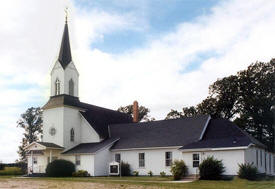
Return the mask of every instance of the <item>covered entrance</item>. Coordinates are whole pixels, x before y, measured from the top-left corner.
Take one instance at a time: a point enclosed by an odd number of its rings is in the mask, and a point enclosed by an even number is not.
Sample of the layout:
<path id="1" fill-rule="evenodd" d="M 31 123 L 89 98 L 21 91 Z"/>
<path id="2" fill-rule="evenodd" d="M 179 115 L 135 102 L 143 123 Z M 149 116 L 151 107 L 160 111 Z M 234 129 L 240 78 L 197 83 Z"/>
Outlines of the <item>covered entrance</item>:
<path id="1" fill-rule="evenodd" d="M 60 153 L 63 151 L 63 147 L 57 145 L 53 143 L 41 142 L 34 142 L 25 148 L 27 152 L 27 158 L 28 170 L 28 174 L 34 174 L 45 173 L 47 165 L 47 164 L 60 157 Z"/>

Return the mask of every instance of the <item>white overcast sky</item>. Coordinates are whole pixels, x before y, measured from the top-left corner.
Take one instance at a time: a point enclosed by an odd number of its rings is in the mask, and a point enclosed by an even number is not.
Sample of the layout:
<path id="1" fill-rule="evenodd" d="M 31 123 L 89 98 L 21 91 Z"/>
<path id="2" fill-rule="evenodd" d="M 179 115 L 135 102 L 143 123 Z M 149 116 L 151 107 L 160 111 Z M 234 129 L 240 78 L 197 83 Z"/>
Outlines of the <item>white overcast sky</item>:
<path id="1" fill-rule="evenodd" d="M 116 109 L 120 106 L 130 104 L 135 100 L 151 110 L 151 115 L 158 119 L 164 119 L 167 113 L 172 109 L 180 110 L 184 106 L 196 105 L 208 95 L 208 86 L 218 78 L 234 74 L 256 61 L 268 61 L 275 56 L 275 1 L 269 0 L 232 0 L 225 1 L 211 0 L 207 1 L 203 0 L 172 0 L 168 1 L 154 0 L 136 0 L 130 1 L 124 0 L 102 1 L 74 0 L 11 0 L 0 2 L 0 111 L 0 161 L 11 162 L 18 158 L 17 152 L 22 136 L 22 129 L 16 127 L 16 122 L 27 108 L 41 106 L 49 99 L 49 73 L 57 57 L 64 25 L 64 8 L 69 7 L 69 26 L 73 58 L 75 64 L 80 74 L 80 100 L 89 103 L 109 108 Z"/>

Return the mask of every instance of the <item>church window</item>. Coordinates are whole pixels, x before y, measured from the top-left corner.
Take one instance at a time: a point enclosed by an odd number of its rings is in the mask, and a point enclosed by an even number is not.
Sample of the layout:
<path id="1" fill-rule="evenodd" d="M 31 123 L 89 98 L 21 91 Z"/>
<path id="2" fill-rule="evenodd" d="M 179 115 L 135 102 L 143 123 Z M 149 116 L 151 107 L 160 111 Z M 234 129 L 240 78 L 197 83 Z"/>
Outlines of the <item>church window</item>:
<path id="1" fill-rule="evenodd" d="M 258 167 L 258 150 L 256 150 L 256 164 Z"/>
<path id="2" fill-rule="evenodd" d="M 74 83 L 72 79 L 70 79 L 69 82 L 69 95 L 73 96 L 74 94 Z"/>
<path id="3" fill-rule="evenodd" d="M 74 137 L 75 135 L 73 127 L 70 131 L 70 141 L 73 142 L 74 142 Z"/>
<path id="4" fill-rule="evenodd" d="M 37 157 L 33 157 L 33 164 L 37 164 Z"/>
<path id="5" fill-rule="evenodd" d="M 165 165 L 167 166 L 171 166 L 172 162 L 172 152 L 165 152 Z"/>
<path id="6" fill-rule="evenodd" d="M 139 153 L 139 167 L 145 167 L 145 153 Z"/>
<path id="7" fill-rule="evenodd" d="M 56 129 L 53 127 L 51 127 L 49 132 L 51 136 L 54 136 L 56 133 Z"/>
<path id="8" fill-rule="evenodd" d="M 199 167 L 199 154 L 193 154 L 193 167 Z"/>
<path id="9" fill-rule="evenodd" d="M 60 95 L 60 83 L 59 79 L 56 79 L 55 86 L 55 95 Z"/>
<path id="10" fill-rule="evenodd" d="M 80 157 L 81 156 L 77 155 L 75 157 L 75 163 L 76 165 L 80 165 L 81 164 L 80 159 Z"/>
<path id="11" fill-rule="evenodd" d="M 115 160 L 116 162 L 120 163 L 121 159 L 121 155 L 118 153 L 116 154 L 115 155 Z"/>

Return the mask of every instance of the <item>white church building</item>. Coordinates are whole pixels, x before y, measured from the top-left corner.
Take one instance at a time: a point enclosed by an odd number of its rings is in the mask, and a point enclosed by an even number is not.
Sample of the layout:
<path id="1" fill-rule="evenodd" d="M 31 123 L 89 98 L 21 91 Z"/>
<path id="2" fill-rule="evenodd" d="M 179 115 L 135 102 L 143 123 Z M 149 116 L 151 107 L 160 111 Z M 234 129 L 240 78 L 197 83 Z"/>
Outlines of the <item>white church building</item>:
<path id="1" fill-rule="evenodd" d="M 74 163 L 77 170 L 87 170 L 91 176 L 103 176 L 109 174 L 109 164 L 114 161 L 119 162 L 123 161 L 130 164 L 131 171 L 138 171 L 140 175 L 147 175 L 150 170 L 155 175 L 159 175 L 163 170 L 167 175 L 171 174 L 170 170 L 171 162 L 175 160 L 184 160 L 188 167 L 188 174 L 198 174 L 198 166 L 206 157 L 211 156 L 223 161 L 225 168 L 225 175 L 237 175 L 238 169 L 238 164 L 245 163 L 253 163 L 258 169 L 259 173 L 265 173 L 269 175 L 275 175 L 275 155 L 267 151 L 267 147 L 242 130 L 232 122 L 224 119 L 214 119 L 207 115 L 168 120 L 164 120 L 147 122 L 136 122 L 137 111 L 134 111 L 134 120 L 130 115 L 93 105 L 81 102 L 79 99 L 79 74 L 75 65 L 72 59 L 69 38 L 68 25 L 66 20 L 59 56 L 51 72 L 51 91 L 50 98 L 47 103 L 43 106 L 43 138 L 41 142 L 34 142 L 27 147 L 28 173 L 44 173 L 48 163 L 56 159 L 65 159 Z M 137 110 L 137 102 L 133 106 Z"/>

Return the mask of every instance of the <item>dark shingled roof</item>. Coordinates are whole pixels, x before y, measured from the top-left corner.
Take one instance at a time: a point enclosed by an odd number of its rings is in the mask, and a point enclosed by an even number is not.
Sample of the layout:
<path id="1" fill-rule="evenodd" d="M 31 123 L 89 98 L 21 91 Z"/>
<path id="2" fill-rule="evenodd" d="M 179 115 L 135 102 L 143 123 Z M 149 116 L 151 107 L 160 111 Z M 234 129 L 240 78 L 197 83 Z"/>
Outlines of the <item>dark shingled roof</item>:
<path id="1" fill-rule="evenodd" d="M 63 154 L 73 154 L 90 153 L 95 153 L 99 150 L 119 140 L 119 138 L 110 138 L 105 140 L 104 140 L 100 142 L 94 143 L 82 143 L 62 153 Z"/>
<path id="2" fill-rule="evenodd" d="M 83 115 L 83 116 L 95 130 L 100 136 L 101 138 L 105 138 L 108 137 L 108 125 L 112 124 L 125 123 L 130 123 L 132 122 L 132 118 L 130 115 L 116 111 L 92 105 L 85 103 L 80 102 L 78 97 L 63 94 L 56 96 L 52 96 L 48 102 L 44 105 L 43 109 L 45 109 L 63 106 L 71 106 L 76 107 L 83 110 L 79 112 Z"/>
<path id="3" fill-rule="evenodd" d="M 42 145 L 48 148 L 64 148 L 56 144 L 48 142 L 37 142 L 37 143 Z"/>
<path id="4" fill-rule="evenodd" d="M 184 145 L 181 149 L 185 150 L 189 149 L 210 148 L 217 148 L 236 147 L 247 146 L 250 144 L 254 144 L 265 148 L 265 145 L 264 145 L 254 138 L 242 130 L 232 122 L 224 119 L 211 119 L 204 136 L 202 140 L 188 144 Z"/>
<path id="5" fill-rule="evenodd" d="M 120 139 L 111 149 L 120 149 L 139 148 L 158 147 L 181 146 L 193 142 L 198 141 L 203 131 L 209 117 L 208 115 L 202 115 L 204 116 L 188 117 L 177 119 L 156 121 L 125 124 L 109 125 L 110 129 L 111 137 L 120 138 Z"/>
<path id="6" fill-rule="evenodd" d="M 62 66 L 63 68 L 64 70 L 68 64 L 72 61 L 70 45 L 69 37 L 68 26 L 67 22 L 66 21 L 64 28 L 64 30 L 61 44 L 58 60 Z"/>

